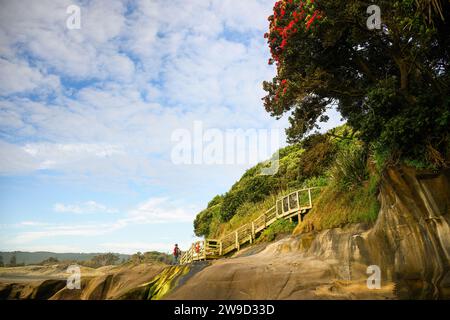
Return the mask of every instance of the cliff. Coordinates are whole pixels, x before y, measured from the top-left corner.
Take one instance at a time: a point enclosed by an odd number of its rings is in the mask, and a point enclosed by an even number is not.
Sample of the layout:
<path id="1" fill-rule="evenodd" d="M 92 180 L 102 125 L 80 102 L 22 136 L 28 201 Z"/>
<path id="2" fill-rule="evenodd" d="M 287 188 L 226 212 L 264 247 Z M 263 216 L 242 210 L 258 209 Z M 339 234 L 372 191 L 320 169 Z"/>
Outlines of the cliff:
<path id="1" fill-rule="evenodd" d="M 166 299 L 315 299 L 319 298 L 422 299 L 450 299 L 450 229 L 449 225 L 450 211 L 450 172 L 446 170 L 440 172 L 420 171 L 404 166 L 387 169 L 381 178 L 379 198 L 381 206 L 375 225 L 357 224 L 315 232 L 301 233 L 267 246 L 263 251 L 247 256 L 243 253 L 234 258 L 217 261 L 194 276 L 190 280 L 167 295 Z M 367 289 L 366 282 L 368 277 L 367 266 L 378 265 L 381 271 L 381 289 Z"/>
<path id="2" fill-rule="evenodd" d="M 0 297 L 4 299 L 24 298 L 33 299 L 450 299 L 450 170 L 437 172 L 418 170 L 403 166 L 387 169 L 381 177 L 378 196 L 380 208 L 375 224 L 365 223 L 348 224 L 340 228 L 307 231 L 298 227 L 293 235 L 271 243 L 261 243 L 246 248 L 228 258 L 182 266 L 146 265 L 128 265 L 106 270 L 104 274 L 82 279 L 82 290 L 67 290 L 62 280 L 48 280 L 32 284 L 12 283 L 0 287 Z M 368 266 L 377 265 L 381 272 L 381 287 L 377 289 L 368 289 Z"/>

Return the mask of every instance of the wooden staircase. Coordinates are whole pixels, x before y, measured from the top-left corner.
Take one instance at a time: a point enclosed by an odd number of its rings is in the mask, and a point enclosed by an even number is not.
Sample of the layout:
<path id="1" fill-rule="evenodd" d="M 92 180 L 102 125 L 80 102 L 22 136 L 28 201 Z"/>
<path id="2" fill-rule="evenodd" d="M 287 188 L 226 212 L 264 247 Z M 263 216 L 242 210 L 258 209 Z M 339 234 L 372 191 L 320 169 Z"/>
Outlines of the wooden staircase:
<path id="1" fill-rule="evenodd" d="M 274 206 L 269 209 L 253 221 L 242 226 L 230 233 L 219 239 L 205 239 L 200 241 L 194 242 L 188 250 L 183 253 L 180 260 L 180 264 L 187 264 L 196 261 L 219 258 L 235 250 L 240 250 L 240 247 L 246 243 L 253 243 L 256 236 L 273 223 L 279 219 L 291 219 L 295 216 L 298 216 L 298 222 L 302 221 L 305 214 L 313 207 L 312 190 L 319 188 L 317 187 L 297 190 L 285 196 L 278 198 Z"/>

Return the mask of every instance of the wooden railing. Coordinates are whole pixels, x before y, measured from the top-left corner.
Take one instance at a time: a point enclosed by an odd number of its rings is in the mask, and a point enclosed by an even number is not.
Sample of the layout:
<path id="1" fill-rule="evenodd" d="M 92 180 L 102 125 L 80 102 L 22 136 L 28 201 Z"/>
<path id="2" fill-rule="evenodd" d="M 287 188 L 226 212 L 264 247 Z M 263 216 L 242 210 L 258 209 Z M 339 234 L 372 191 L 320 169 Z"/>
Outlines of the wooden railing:
<path id="1" fill-rule="evenodd" d="M 239 250 L 242 245 L 248 242 L 252 243 L 255 239 L 255 236 L 261 232 L 277 220 L 283 218 L 288 220 L 297 215 L 300 222 L 303 217 L 313 206 L 312 195 L 312 190 L 319 188 L 317 187 L 298 190 L 277 199 L 275 205 L 262 214 L 250 223 L 245 224 L 232 232 L 226 235 L 219 240 L 215 239 L 207 239 L 195 242 L 191 245 L 190 249 L 183 253 L 179 264 L 186 264 L 195 261 L 218 258 L 235 250 Z"/>

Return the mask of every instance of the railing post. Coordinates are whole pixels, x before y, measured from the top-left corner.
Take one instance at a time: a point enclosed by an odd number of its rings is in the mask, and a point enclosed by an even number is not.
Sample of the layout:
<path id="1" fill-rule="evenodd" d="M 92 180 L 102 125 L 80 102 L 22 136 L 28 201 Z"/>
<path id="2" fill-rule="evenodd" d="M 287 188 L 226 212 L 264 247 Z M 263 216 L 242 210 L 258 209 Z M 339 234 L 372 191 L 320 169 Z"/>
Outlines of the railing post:
<path id="1" fill-rule="evenodd" d="M 239 249 L 239 244 L 238 231 L 236 231 L 235 234 L 235 245 L 237 250 L 239 251 L 240 247 Z"/>
<path id="2" fill-rule="evenodd" d="M 222 241 L 220 241 L 219 244 L 219 255 L 222 256 L 223 249 L 222 245 Z"/>
<path id="3" fill-rule="evenodd" d="M 276 201 L 275 200 L 276 216 L 278 220 L 278 201 L 277 200 Z"/>
<path id="4" fill-rule="evenodd" d="M 309 203 L 309 207 L 312 207 L 312 201 L 311 192 L 311 188 L 308 189 Z"/>
<path id="5" fill-rule="evenodd" d="M 202 250 L 203 250 L 202 258 L 203 257 L 206 261 L 207 252 L 206 248 L 207 249 L 206 245 L 207 247 L 207 243 L 206 239 L 204 240 L 203 241 L 203 246 L 199 253 L 199 255 Z"/>
<path id="6" fill-rule="evenodd" d="M 251 235 L 253 241 L 255 238 L 255 230 L 254 221 L 252 221 L 252 226 Z"/>

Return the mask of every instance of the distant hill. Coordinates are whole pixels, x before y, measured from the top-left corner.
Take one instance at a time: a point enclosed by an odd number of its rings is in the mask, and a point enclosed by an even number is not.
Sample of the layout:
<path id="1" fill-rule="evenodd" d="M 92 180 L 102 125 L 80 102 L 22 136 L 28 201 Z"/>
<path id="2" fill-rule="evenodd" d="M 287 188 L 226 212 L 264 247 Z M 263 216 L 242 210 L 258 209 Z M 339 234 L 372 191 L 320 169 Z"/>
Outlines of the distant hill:
<path id="1" fill-rule="evenodd" d="M 104 253 L 64 253 L 44 252 L 46 251 L 38 252 L 24 252 L 20 251 L 10 252 L 0 252 L 0 256 L 2 256 L 2 259 L 5 264 L 9 263 L 10 260 L 13 255 L 16 255 L 16 260 L 18 264 L 22 263 L 29 264 L 33 264 L 38 263 L 42 261 L 51 257 L 57 258 L 60 261 L 67 260 L 71 260 L 80 261 L 89 260 L 95 256 L 99 255 Z M 119 256 L 120 260 L 124 259 L 127 260 L 131 257 L 131 255 L 123 254 L 115 254 Z"/>

